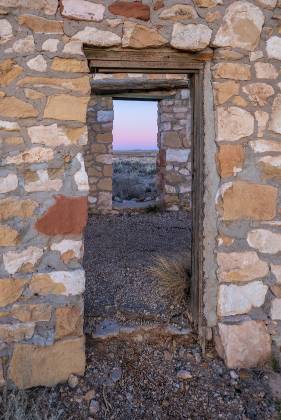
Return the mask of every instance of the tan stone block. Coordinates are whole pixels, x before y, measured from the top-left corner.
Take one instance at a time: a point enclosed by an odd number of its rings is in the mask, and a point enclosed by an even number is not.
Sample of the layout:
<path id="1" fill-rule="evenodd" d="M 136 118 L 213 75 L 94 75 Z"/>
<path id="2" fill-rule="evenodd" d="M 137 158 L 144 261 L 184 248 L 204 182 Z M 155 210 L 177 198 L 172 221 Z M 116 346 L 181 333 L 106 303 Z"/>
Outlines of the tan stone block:
<path id="1" fill-rule="evenodd" d="M 0 6 L 4 6 L 5 7 L 21 9 L 21 8 L 26 9 L 36 10 L 40 11 L 45 14 L 49 15 L 53 15 L 56 13 L 58 6 L 58 0 L 37 0 L 35 3 L 34 0 L 0 0 Z"/>
<path id="2" fill-rule="evenodd" d="M 281 60 L 281 38 L 278 36 L 273 36 L 269 38 L 266 43 L 266 49 L 268 57 L 271 59 Z"/>
<path id="3" fill-rule="evenodd" d="M 41 72 L 45 72 L 47 69 L 47 63 L 44 57 L 41 54 L 27 61 L 27 63 L 26 63 L 29 68 L 35 71 Z"/>
<path id="4" fill-rule="evenodd" d="M 278 254 L 281 250 L 281 234 L 279 233 L 272 232 L 266 229 L 254 229 L 249 232 L 247 236 L 247 241 L 250 247 L 254 248 L 258 250 L 262 253 L 271 254 Z"/>
<path id="5" fill-rule="evenodd" d="M 221 78 L 237 80 L 250 80 L 251 76 L 250 65 L 248 65 L 240 63 L 219 63 L 215 65 L 213 69 L 215 78 Z"/>
<path id="6" fill-rule="evenodd" d="M 30 283 L 30 289 L 32 293 L 40 295 L 48 295 L 53 294 L 69 296 L 70 295 L 78 295 L 83 293 L 85 285 L 85 276 L 83 270 L 74 270 L 72 271 L 55 271 L 48 273 L 34 274 Z"/>
<path id="7" fill-rule="evenodd" d="M 59 341 L 51 346 L 43 347 L 24 344 L 18 344 L 15 346 L 9 370 L 9 377 L 19 389 L 24 389 L 36 386 L 53 386 L 61 382 L 65 382 L 71 374 L 83 375 L 85 368 L 85 348 L 84 337 Z"/>
<path id="8" fill-rule="evenodd" d="M 263 179 L 281 179 L 281 155 L 277 156 L 265 156 L 258 160 L 258 166 L 261 170 Z"/>
<path id="9" fill-rule="evenodd" d="M 223 48 L 216 48 L 214 51 L 214 59 L 217 60 L 222 61 L 220 60 L 231 61 L 240 60 L 242 59 L 244 55 L 243 54 L 236 51 L 231 50 L 233 49 Z"/>
<path id="10" fill-rule="evenodd" d="M 263 137 L 269 118 L 269 114 L 268 113 L 261 110 L 257 110 L 256 112 L 255 110 L 255 117 L 257 121 L 258 125 L 258 137 Z"/>
<path id="11" fill-rule="evenodd" d="M 279 283 L 272 285 L 271 284 L 270 289 L 274 295 L 278 298 L 281 298 L 281 284 L 277 284 Z"/>
<path id="12" fill-rule="evenodd" d="M 226 108 L 220 107 L 217 110 L 218 121 L 217 140 L 218 142 L 223 141 L 235 141 L 245 137 L 247 137 L 254 133 L 254 119 L 252 115 L 247 111 L 241 108 L 237 107 L 230 107 Z"/>
<path id="13" fill-rule="evenodd" d="M 31 54 L 34 52 L 35 48 L 34 38 L 33 35 L 29 35 L 24 38 L 17 39 L 13 45 L 13 51 L 18 54 L 21 55 L 26 55 Z"/>
<path id="14" fill-rule="evenodd" d="M 267 263 L 259 259 L 257 253 L 253 251 L 249 251 L 245 252 L 234 252 L 228 253 L 224 252 L 220 252 L 217 254 L 218 270 L 217 272 L 219 281 L 229 283 L 241 283 L 265 277 L 269 272 L 269 268 Z"/>
<path id="15" fill-rule="evenodd" d="M 6 176 L 2 177 L 0 177 L 0 192 L 1 194 L 16 190 L 18 186 L 18 179 L 16 174 L 10 173 Z"/>
<path id="16" fill-rule="evenodd" d="M 6 19 L 1 19 L 0 36 L 0 45 L 3 44 L 4 44 L 10 40 L 13 36 L 13 32 L 11 23 Z"/>
<path id="17" fill-rule="evenodd" d="M 207 23 L 211 23 L 222 19 L 222 16 L 220 12 L 218 11 L 214 12 L 211 12 L 207 14 L 205 19 Z"/>
<path id="18" fill-rule="evenodd" d="M 126 47 L 139 49 L 149 47 L 159 47 L 163 45 L 167 44 L 167 40 L 159 33 L 154 29 L 149 28 L 146 26 L 127 21 L 124 24 L 123 36 L 122 41 L 122 46 Z"/>
<path id="19" fill-rule="evenodd" d="M 243 87 L 243 92 L 247 94 L 249 98 L 250 101 L 255 105 L 264 106 L 267 102 L 268 98 L 274 94 L 274 89 L 269 85 L 265 83 L 253 83 Z"/>
<path id="20" fill-rule="evenodd" d="M 23 138 L 19 137 L 9 137 L 4 139 L 4 145 L 7 146 L 13 147 L 17 148 L 17 146 L 20 146 L 24 144 Z"/>
<path id="21" fill-rule="evenodd" d="M 170 131 L 172 132 L 164 132 L 163 135 L 163 146 L 166 147 L 170 147 L 175 148 L 182 147 L 182 142 L 178 133 L 174 131 Z"/>
<path id="22" fill-rule="evenodd" d="M 68 58 L 67 59 L 56 57 L 55 57 L 52 62 L 51 69 L 55 71 L 68 72 L 84 72 L 88 73 L 89 71 L 88 65 L 86 61 Z"/>
<path id="23" fill-rule="evenodd" d="M 35 117 L 37 116 L 39 112 L 30 104 L 23 101 L 15 97 L 3 97 L 5 98 L 0 98 L 0 114 L 2 117 L 15 118 L 24 118 Z"/>
<path id="24" fill-rule="evenodd" d="M 89 100 L 89 97 L 78 97 L 70 95 L 61 94 L 48 97 L 47 104 L 44 111 L 44 118 L 49 118 L 59 120 L 71 120 L 83 122 L 85 123 L 86 121 L 87 108 Z"/>
<path id="25" fill-rule="evenodd" d="M 179 20 L 183 20 L 196 19 L 198 16 L 193 6 L 181 4 L 176 4 L 168 8 L 165 8 L 159 15 L 160 19 L 177 21 Z"/>
<path id="26" fill-rule="evenodd" d="M 113 170 L 112 165 L 104 165 L 103 170 L 103 176 L 110 177 L 112 177 Z"/>
<path id="27" fill-rule="evenodd" d="M 278 94 L 275 98 L 273 104 L 270 122 L 269 125 L 269 129 L 274 132 L 280 134 L 281 134 L 281 94 Z"/>
<path id="28" fill-rule="evenodd" d="M 28 89 L 24 89 L 25 94 L 26 98 L 33 100 L 36 100 L 44 98 L 46 95 L 42 93 L 32 89 L 26 88 Z"/>
<path id="29" fill-rule="evenodd" d="M 0 340 L 5 342 L 7 343 L 16 342 L 29 339 L 33 336 L 35 327 L 34 323 L 19 323 L 15 324 L 0 324 Z"/>
<path id="30" fill-rule="evenodd" d="M 262 62 L 258 62 L 253 66 L 255 66 L 256 76 L 259 79 L 274 79 L 278 78 L 278 72 L 273 64 L 269 63 Z"/>
<path id="31" fill-rule="evenodd" d="M 37 163 L 46 162 L 52 160 L 54 156 L 54 154 L 53 150 L 49 148 L 38 147 L 34 147 L 32 148 L 27 150 L 16 155 L 12 155 L 7 157 L 4 161 L 8 164 L 14 164 L 18 165 L 30 163 Z"/>
<path id="32" fill-rule="evenodd" d="M 13 305 L 10 311 L 10 316 L 17 319 L 22 322 L 35 322 L 44 321 L 46 322 L 50 320 L 52 313 L 52 309 L 51 305 L 43 303 L 44 304 L 17 304 Z"/>
<path id="33" fill-rule="evenodd" d="M 106 143 L 112 143 L 113 139 L 112 132 L 107 132 L 109 133 L 98 133 L 96 136 L 96 140 L 97 142 Z"/>
<path id="34" fill-rule="evenodd" d="M 222 197 L 222 202 L 223 220 L 230 220 L 249 219 L 258 220 L 272 220 L 276 214 L 277 196 L 278 192 L 277 188 L 269 185 L 256 184 L 243 181 L 237 181 L 224 190 Z"/>
<path id="35" fill-rule="evenodd" d="M 1 278 L 0 281 L 0 307 L 3 307 L 15 302 L 19 299 L 22 294 L 22 293 L 27 282 L 26 280 L 19 279 L 5 278 Z"/>
<path id="36" fill-rule="evenodd" d="M 81 308 L 77 306 L 67 306 L 65 307 L 61 307 L 57 308 L 55 313 L 56 317 L 55 335 L 56 339 L 58 339 L 69 336 L 83 336 L 83 314 Z"/>
<path id="37" fill-rule="evenodd" d="M 229 246 L 233 244 L 234 242 L 234 238 L 231 237 L 223 234 L 221 234 L 218 238 L 218 245 L 221 246 L 221 245 L 225 246 Z"/>
<path id="38" fill-rule="evenodd" d="M 17 230 L 13 229 L 7 225 L 0 225 L 0 246 L 12 246 L 16 245 L 19 241 L 19 234 Z"/>
<path id="39" fill-rule="evenodd" d="M 103 178 L 98 182 L 97 187 L 98 185 L 98 189 L 106 191 L 112 191 L 112 179 L 110 178 Z"/>
<path id="40" fill-rule="evenodd" d="M 21 200 L 18 198 L 8 198 L 0 200 L 0 219 L 1 221 L 16 217 L 25 218 L 33 216 L 34 210 L 38 207 L 38 203 L 34 201 L 27 199 L 29 200 Z"/>
<path id="41" fill-rule="evenodd" d="M 257 153 L 273 152 L 277 152 L 281 153 L 281 143 L 280 141 L 262 140 L 258 140 L 256 141 L 251 141 L 250 144 L 251 148 Z"/>
<path id="42" fill-rule="evenodd" d="M 44 87 L 53 87 L 57 89 L 59 88 L 63 90 L 67 90 L 81 93 L 82 94 L 86 94 L 90 92 L 90 88 L 89 77 L 87 76 L 82 77 L 73 79 L 61 79 L 57 78 L 39 77 L 35 77 L 27 76 L 19 81 L 17 84 L 19 86 L 30 86 L 34 88 L 39 87 L 39 88 Z"/>
<path id="43" fill-rule="evenodd" d="M 238 95 L 239 96 L 234 96 L 231 102 L 232 102 L 233 105 L 239 107 L 244 107 L 248 106 L 248 102 L 242 97 Z"/>
<path id="44" fill-rule="evenodd" d="M 54 38 L 55 39 L 50 38 L 43 42 L 42 47 L 42 51 L 55 52 L 57 51 L 59 42 L 60 42 L 59 40 Z"/>
<path id="45" fill-rule="evenodd" d="M 230 98 L 234 95 L 238 95 L 239 91 L 239 84 L 234 82 L 235 81 L 226 81 L 228 82 L 219 83 L 217 82 L 213 83 L 213 84 L 215 91 L 215 99 L 217 104 L 222 104 L 224 103 Z"/>
<path id="46" fill-rule="evenodd" d="M 250 368 L 264 363 L 271 357 L 271 339 L 263 321 L 256 321 L 250 320 L 237 325 L 225 324 L 219 323 L 219 334 L 223 351 L 223 355 L 228 368 Z"/>
<path id="47" fill-rule="evenodd" d="M 225 177 L 233 176 L 242 170 L 245 158 L 245 154 L 244 149 L 242 145 L 236 145 L 229 144 L 220 146 L 217 156 L 218 165 L 220 176 Z"/>
<path id="48" fill-rule="evenodd" d="M 23 68 L 19 66 L 11 59 L 7 59 L 0 62 L 0 86 L 6 86 L 10 84 L 12 82 L 22 73 L 23 69 Z"/>
<path id="49" fill-rule="evenodd" d="M 37 16 L 33 15 L 23 15 L 18 18 L 18 20 L 20 25 L 24 25 L 26 26 L 34 32 L 37 32 L 47 34 L 53 33 L 56 34 L 62 34 L 63 32 L 63 22 L 61 21 L 56 20 L 52 20 Z"/>
<path id="50" fill-rule="evenodd" d="M 190 24 L 186 25 L 179 23 L 175 23 L 173 27 L 172 38 L 170 44 L 175 48 L 183 50 L 192 51 L 199 51 L 204 49 L 208 47 L 211 39 L 212 31 L 208 26 L 201 24 Z"/>
<path id="51" fill-rule="evenodd" d="M 199 7 L 206 8 L 213 7 L 219 4 L 221 4 L 221 0 L 195 0 L 195 4 Z"/>
<path id="52" fill-rule="evenodd" d="M 98 22 L 103 20 L 105 8 L 102 4 L 98 4 L 94 3 L 84 0 L 61 0 L 61 14 L 66 17 L 70 19 L 91 21 Z"/>
<path id="53" fill-rule="evenodd" d="M 99 144 L 95 143 L 93 144 L 91 144 L 90 148 L 91 152 L 96 153 L 94 154 L 99 153 L 103 154 L 106 153 L 107 153 L 107 145 L 103 144 Z"/>
<path id="54" fill-rule="evenodd" d="M 240 1 L 238 2 L 232 2 L 227 9 L 223 19 L 223 21 L 217 33 L 213 42 L 214 46 L 219 47 L 227 47 L 240 48 L 250 51 L 254 51 L 260 39 L 261 32 L 265 19 L 263 13 L 257 6 L 245 1 Z"/>
<path id="55" fill-rule="evenodd" d="M 116 46 L 121 44 L 121 37 L 112 32 L 100 30 L 94 27 L 86 27 L 81 31 L 80 31 L 73 36 L 71 40 L 77 40 L 85 44 L 92 45 L 100 47 L 107 47 Z"/>
<path id="56" fill-rule="evenodd" d="M 38 262 L 41 257 L 42 257 L 43 253 L 43 249 L 34 246 L 30 246 L 20 251 L 10 251 L 3 254 L 3 259 L 5 270 L 10 274 L 14 274 L 20 270 L 26 272 L 30 272 Z"/>
<path id="57" fill-rule="evenodd" d="M 261 307 L 264 303 L 266 294 L 268 290 L 268 286 L 264 285 L 262 281 L 256 281 L 241 285 L 231 284 L 226 285 L 224 284 L 219 286 L 218 299 L 218 315 L 221 317 L 242 314 L 240 315 L 249 313 L 251 309 Z"/>

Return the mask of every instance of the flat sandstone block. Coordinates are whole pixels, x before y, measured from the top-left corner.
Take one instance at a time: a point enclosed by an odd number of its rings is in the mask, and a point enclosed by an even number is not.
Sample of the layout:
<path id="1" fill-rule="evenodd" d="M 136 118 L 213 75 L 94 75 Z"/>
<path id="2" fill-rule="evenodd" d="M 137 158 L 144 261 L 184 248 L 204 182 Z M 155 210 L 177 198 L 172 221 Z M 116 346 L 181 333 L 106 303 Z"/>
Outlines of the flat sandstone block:
<path id="1" fill-rule="evenodd" d="M 61 382 L 65 382 L 71 374 L 83 375 L 85 368 L 85 350 L 84 337 L 56 342 L 53 346 L 43 347 L 25 344 L 18 344 L 15 346 L 9 370 L 9 377 L 19 389 L 25 389 L 37 386 L 53 386 Z"/>

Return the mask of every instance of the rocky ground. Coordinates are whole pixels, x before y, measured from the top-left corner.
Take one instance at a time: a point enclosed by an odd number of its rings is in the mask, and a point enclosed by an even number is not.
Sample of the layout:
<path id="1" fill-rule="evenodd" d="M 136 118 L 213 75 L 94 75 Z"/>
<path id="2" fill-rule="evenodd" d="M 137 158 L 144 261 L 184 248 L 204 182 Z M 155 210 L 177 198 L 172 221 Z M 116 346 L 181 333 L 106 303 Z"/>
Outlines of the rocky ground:
<path id="1" fill-rule="evenodd" d="M 85 298 L 87 365 L 83 379 L 71 375 L 67 384 L 59 385 L 52 389 L 38 388 L 23 392 L 12 390 L 3 393 L 0 399 L 0 420 L 38 420 L 81 419 L 120 420 L 209 419 L 252 420 L 281 419 L 281 411 L 272 394 L 269 383 L 272 379 L 271 367 L 248 370 L 228 370 L 217 356 L 214 349 L 208 346 L 203 355 L 196 336 L 192 332 L 187 317 L 187 304 L 174 305 L 169 296 L 162 294 L 158 282 L 147 272 L 147 267 L 152 264 L 154 255 L 172 255 L 188 248 L 190 244 L 190 216 L 185 212 L 168 213 L 120 215 L 109 217 L 99 216 L 90 218 L 87 229 L 84 265 L 87 273 L 87 285 Z M 275 391 L 280 389 L 280 375 L 275 373 Z"/>
<path id="2" fill-rule="evenodd" d="M 0 418 L 5 420 L 74 419 L 89 420 L 93 419 L 108 420 L 155 419 L 159 420 L 168 419 L 208 419 L 253 420 L 280 419 L 280 412 L 274 401 L 268 385 L 270 371 L 257 369 L 235 371 L 226 369 L 222 361 L 218 359 L 213 349 L 208 349 L 204 357 L 195 339 L 188 344 L 174 339 L 151 340 L 145 341 L 136 338 L 128 341 L 115 338 L 106 342 L 96 340 L 92 341 L 88 336 L 87 347 L 87 368 L 84 378 L 70 377 L 69 384 L 59 385 L 50 391 L 39 388 L 25 392 L 24 396 L 14 393 L 9 394 L 9 404 L 0 404 Z M 19 413 L 19 401 L 26 409 Z M 14 416 L 16 405 L 19 416 Z"/>
<path id="3" fill-rule="evenodd" d="M 94 216 L 89 219 L 85 235 L 85 244 L 84 267 L 86 272 L 85 314 L 87 332 L 91 332 L 100 323 L 106 320 L 117 321 L 122 323 L 135 322 L 170 322 L 182 327 L 187 327 L 185 312 L 187 308 L 186 303 L 179 307 L 175 305 L 169 293 L 162 291 L 157 281 L 148 273 L 148 268 L 153 265 L 153 260 L 157 255 L 172 256 L 188 251 L 191 243 L 191 216 L 186 212 L 159 212 L 161 213 L 128 214 L 109 216 Z"/>

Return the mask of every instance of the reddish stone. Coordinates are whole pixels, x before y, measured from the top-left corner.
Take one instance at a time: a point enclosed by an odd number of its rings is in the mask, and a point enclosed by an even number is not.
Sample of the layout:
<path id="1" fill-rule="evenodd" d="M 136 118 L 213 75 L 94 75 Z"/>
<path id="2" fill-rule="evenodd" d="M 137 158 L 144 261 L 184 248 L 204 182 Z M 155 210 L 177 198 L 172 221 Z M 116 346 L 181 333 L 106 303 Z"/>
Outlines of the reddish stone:
<path id="1" fill-rule="evenodd" d="M 55 196 L 56 203 L 48 209 L 46 213 L 38 220 L 35 226 L 37 230 L 41 233 L 52 236 L 54 235 L 81 234 L 87 222 L 87 218 L 88 206 L 87 197 L 75 197 Z"/>
<path id="2" fill-rule="evenodd" d="M 121 1 L 116 1 L 108 7 L 109 11 L 113 14 L 116 15 L 120 15 L 129 18 L 142 19 L 140 20 L 148 21 L 150 18 L 150 9 L 148 5 L 145 5 L 138 1 L 135 1 L 131 3 L 129 3 L 126 1 L 119 0 Z"/>

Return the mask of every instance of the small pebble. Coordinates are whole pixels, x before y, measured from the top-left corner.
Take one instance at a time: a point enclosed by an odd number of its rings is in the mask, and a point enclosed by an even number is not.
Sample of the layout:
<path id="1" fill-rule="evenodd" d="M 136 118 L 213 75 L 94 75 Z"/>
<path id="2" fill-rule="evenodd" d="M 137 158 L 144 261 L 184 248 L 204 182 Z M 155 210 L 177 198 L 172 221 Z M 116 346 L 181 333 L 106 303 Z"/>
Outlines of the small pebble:
<path id="1" fill-rule="evenodd" d="M 93 400 L 96 395 L 96 393 L 94 389 L 90 390 L 84 395 L 84 400 L 88 401 Z"/>
<path id="2" fill-rule="evenodd" d="M 192 379 L 192 376 L 190 372 L 186 370 L 181 369 L 183 370 L 178 371 L 177 376 L 177 378 L 183 380 L 187 380 Z"/>
<path id="3" fill-rule="evenodd" d="M 235 371 L 231 370 L 230 373 L 230 377 L 235 380 L 239 378 L 239 376 Z"/>
<path id="4" fill-rule="evenodd" d="M 68 379 L 68 383 L 69 387 L 73 389 L 74 388 L 78 385 L 79 382 L 78 377 L 72 374 L 71 374 Z"/>
<path id="5" fill-rule="evenodd" d="M 96 400 L 91 400 L 89 408 L 89 413 L 92 415 L 94 415 L 98 413 L 99 409 L 99 402 Z"/>

